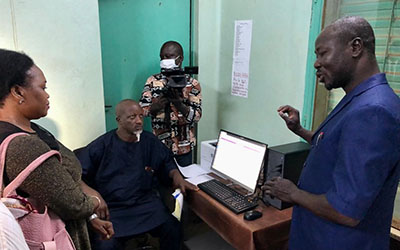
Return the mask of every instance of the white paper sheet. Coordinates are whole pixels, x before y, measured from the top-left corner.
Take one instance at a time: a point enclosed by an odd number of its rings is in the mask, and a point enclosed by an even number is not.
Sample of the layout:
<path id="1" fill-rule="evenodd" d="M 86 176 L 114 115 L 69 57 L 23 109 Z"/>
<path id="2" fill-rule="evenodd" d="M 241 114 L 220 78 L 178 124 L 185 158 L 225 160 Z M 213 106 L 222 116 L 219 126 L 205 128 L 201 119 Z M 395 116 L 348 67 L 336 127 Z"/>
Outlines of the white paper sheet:
<path id="1" fill-rule="evenodd" d="M 201 175 L 199 176 L 198 176 L 186 179 L 186 181 L 187 181 L 193 184 L 193 185 L 197 185 L 206 181 L 213 179 L 214 178 L 208 175 Z"/>
<path id="2" fill-rule="evenodd" d="M 209 173 L 211 171 L 208 171 L 201 167 L 200 165 L 196 164 L 192 164 L 190 165 L 185 167 L 181 167 L 178 165 L 179 170 L 184 177 L 187 178 L 195 177 Z"/>
<path id="3" fill-rule="evenodd" d="M 234 48 L 233 62 L 232 67 L 232 78 L 231 95 L 238 96 L 248 98 L 249 69 L 250 55 L 251 48 L 252 30 L 252 20 L 236 20 L 235 23 Z"/>

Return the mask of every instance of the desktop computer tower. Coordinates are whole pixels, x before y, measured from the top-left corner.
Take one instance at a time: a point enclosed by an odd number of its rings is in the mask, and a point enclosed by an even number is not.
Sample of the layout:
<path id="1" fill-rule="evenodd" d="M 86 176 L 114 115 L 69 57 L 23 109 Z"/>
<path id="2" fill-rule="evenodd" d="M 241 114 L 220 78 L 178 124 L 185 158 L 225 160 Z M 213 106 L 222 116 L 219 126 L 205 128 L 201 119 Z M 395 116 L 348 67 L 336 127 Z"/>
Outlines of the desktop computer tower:
<path id="1" fill-rule="evenodd" d="M 268 158 L 268 162 L 265 166 L 264 171 L 265 179 L 264 177 L 265 182 L 275 177 L 280 177 L 291 180 L 293 183 L 297 184 L 299 178 L 304 164 L 308 155 L 311 146 L 307 143 L 301 142 L 296 142 L 272 147 L 269 148 Z M 263 200 L 265 204 L 274 206 L 276 208 L 281 210 L 292 206 L 292 204 L 284 202 L 276 198 L 269 196 L 271 195 L 263 194 Z"/>

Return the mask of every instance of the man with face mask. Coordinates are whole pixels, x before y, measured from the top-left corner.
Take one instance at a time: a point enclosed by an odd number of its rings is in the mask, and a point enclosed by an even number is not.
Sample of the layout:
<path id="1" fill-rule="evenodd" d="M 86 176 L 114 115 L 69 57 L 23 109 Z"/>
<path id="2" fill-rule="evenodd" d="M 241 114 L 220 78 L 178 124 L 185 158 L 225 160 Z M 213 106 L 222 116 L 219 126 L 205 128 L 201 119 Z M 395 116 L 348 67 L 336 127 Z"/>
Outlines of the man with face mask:
<path id="1" fill-rule="evenodd" d="M 184 86 L 171 86 L 171 80 L 163 74 L 159 73 L 151 76 L 147 79 L 140 101 L 140 104 L 144 111 L 145 116 L 150 116 L 152 119 L 152 126 L 153 132 L 173 153 L 177 161 L 180 166 L 186 166 L 192 164 L 192 151 L 196 143 L 194 124 L 200 120 L 202 112 L 201 107 L 201 88 L 199 82 L 188 75 L 185 75 L 185 81 Z M 183 60 L 183 50 L 180 44 L 174 41 L 168 41 L 162 45 L 160 52 L 160 66 L 162 71 L 169 71 L 181 68 Z"/>
<path id="2" fill-rule="evenodd" d="M 400 176 L 400 100 L 389 86 L 384 73 L 380 73 L 375 54 L 375 39 L 373 29 L 367 21 L 360 17 L 344 17 L 325 28 L 318 37 L 315 43 L 316 60 L 314 64 L 317 76 L 327 89 L 341 88 L 347 93 L 315 132 L 308 131 L 300 125 L 298 111 L 289 105 L 278 108 L 278 112 L 290 130 L 309 142 L 312 146 L 297 185 L 280 177 L 269 180 L 263 188 L 268 194 L 294 204 L 289 242 L 289 249 L 303 250 L 322 249 L 348 250 L 359 249 L 367 250 L 389 249 L 390 229 L 395 197 Z"/>

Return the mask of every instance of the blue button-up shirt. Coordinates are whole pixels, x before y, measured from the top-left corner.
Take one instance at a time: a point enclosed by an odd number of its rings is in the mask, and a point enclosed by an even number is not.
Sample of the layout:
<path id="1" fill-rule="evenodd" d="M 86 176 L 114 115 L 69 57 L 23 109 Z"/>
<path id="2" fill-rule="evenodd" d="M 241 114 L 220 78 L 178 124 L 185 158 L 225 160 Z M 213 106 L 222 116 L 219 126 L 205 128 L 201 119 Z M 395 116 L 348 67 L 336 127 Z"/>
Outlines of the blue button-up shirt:
<path id="1" fill-rule="evenodd" d="M 340 250 L 369 249 L 380 250 L 389 248 L 389 235 L 395 196 L 399 180 L 400 144 L 400 101 L 388 84 L 384 74 L 377 74 L 362 83 L 346 95 L 316 131 L 312 139 L 312 147 L 299 181 L 299 188 L 314 194 L 325 194 L 330 205 L 341 214 L 361 221 L 356 227 L 349 227 L 332 222 L 315 215 L 303 207 L 294 206 L 292 221 L 289 249 L 302 249 L 306 250 L 319 249 L 323 250 L 336 249 Z"/>

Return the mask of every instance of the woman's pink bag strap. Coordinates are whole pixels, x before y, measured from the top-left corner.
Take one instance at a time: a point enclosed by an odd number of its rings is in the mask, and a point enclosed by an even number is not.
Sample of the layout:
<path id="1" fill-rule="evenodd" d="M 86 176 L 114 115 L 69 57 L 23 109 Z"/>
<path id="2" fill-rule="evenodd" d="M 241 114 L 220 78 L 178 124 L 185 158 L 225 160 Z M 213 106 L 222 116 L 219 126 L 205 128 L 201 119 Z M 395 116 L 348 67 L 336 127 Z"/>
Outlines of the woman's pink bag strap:
<path id="1" fill-rule="evenodd" d="M 1 197 L 7 197 L 11 194 L 14 194 L 16 190 L 20 185 L 29 175 L 33 171 L 46 160 L 50 157 L 54 155 L 58 156 L 59 160 L 61 160 L 61 156 L 59 152 L 55 150 L 50 150 L 40 156 L 32 162 L 5 188 Z M 19 132 L 21 133 L 15 133 L 10 135 L 1 143 L 0 148 L 0 187 L 2 187 L 3 181 L 3 175 L 7 148 L 9 144 L 14 138 L 18 136 L 23 135 L 27 136 L 27 133 Z"/>

